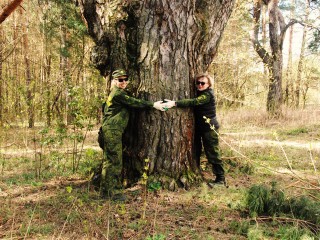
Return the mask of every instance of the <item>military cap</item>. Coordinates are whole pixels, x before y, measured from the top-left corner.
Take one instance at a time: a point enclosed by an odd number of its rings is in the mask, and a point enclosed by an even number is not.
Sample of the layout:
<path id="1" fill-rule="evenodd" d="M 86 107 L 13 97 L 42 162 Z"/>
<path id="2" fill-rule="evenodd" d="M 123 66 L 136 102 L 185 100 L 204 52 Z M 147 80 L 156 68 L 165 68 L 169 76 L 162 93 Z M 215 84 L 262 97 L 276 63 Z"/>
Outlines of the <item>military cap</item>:
<path id="1" fill-rule="evenodd" d="M 128 76 L 125 70 L 123 69 L 118 69 L 114 71 L 113 71 L 112 75 L 112 79 L 119 78 L 117 77 L 124 76 Z"/>

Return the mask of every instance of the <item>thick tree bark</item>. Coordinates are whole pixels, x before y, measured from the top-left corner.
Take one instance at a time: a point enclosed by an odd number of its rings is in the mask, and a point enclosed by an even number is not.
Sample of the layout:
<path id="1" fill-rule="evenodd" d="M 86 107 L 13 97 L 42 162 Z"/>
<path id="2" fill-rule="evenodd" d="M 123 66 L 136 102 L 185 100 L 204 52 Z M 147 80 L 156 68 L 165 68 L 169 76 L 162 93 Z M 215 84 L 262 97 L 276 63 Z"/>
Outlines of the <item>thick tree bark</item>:
<path id="1" fill-rule="evenodd" d="M 7 6 L 3 8 L 0 14 L 0 24 L 17 8 L 22 2 L 24 0 L 14 0 L 10 2 Z"/>
<path id="2" fill-rule="evenodd" d="M 106 3 L 90 0 L 78 0 L 88 25 L 89 32 L 97 44 L 93 53 L 93 60 L 103 75 L 107 75 L 119 66 L 128 70 L 132 81 L 132 89 L 137 97 L 154 101 L 166 98 L 177 100 L 194 96 L 194 88 L 193 79 L 196 73 L 205 72 L 215 56 L 222 33 L 233 8 L 234 0 L 207 0 L 197 1 L 191 0 L 169 1 L 162 0 L 134 1 L 110 1 Z M 133 168 L 140 171 L 146 158 L 150 160 L 149 175 L 157 176 L 172 189 L 176 188 L 176 183 L 181 183 L 185 187 L 197 179 L 198 170 L 192 156 L 193 134 L 193 113 L 191 109 L 172 109 L 167 112 L 159 112 L 154 110 L 134 112 L 128 127 L 129 134 L 126 135 L 126 146 L 125 163 L 129 163 L 131 173 Z"/>

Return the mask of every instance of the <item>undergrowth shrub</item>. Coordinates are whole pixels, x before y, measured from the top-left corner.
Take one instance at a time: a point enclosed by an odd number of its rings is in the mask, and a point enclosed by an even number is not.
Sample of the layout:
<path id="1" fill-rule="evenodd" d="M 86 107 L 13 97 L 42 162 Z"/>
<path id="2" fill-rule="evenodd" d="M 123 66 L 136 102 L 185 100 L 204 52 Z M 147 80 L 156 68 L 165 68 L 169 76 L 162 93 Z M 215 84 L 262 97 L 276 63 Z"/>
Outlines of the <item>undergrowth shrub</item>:
<path id="1" fill-rule="evenodd" d="M 287 213 L 291 213 L 292 212 L 293 217 L 305 220 L 311 222 L 320 227 L 320 202 L 316 202 L 305 196 L 302 196 L 298 198 L 293 198 L 288 200 L 286 205 L 283 206 L 283 212 Z"/>
<path id="2" fill-rule="evenodd" d="M 280 216 L 284 215 L 294 219 L 299 219 L 307 221 L 317 226 L 317 230 L 320 230 L 320 202 L 313 201 L 313 200 L 305 196 L 302 196 L 294 198 L 286 198 L 284 192 L 276 188 L 276 183 L 272 183 L 272 187 L 263 184 L 259 185 L 254 185 L 248 190 L 247 195 L 246 202 L 249 213 L 253 217 L 261 215 Z"/>

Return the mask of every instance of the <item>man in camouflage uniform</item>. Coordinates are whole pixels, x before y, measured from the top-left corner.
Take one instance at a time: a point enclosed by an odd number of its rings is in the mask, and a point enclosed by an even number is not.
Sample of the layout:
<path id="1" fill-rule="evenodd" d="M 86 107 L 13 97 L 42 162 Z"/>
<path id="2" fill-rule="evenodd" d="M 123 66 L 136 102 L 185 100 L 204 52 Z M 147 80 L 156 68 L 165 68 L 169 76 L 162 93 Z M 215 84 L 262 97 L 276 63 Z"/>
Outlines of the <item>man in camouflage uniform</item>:
<path id="1" fill-rule="evenodd" d="M 200 74 L 195 78 L 197 90 L 197 97 L 192 99 L 185 99 L 177 101 L 169 101 L 164 105 L 168 108 L 175 107 L 194 107 L 195 121 L 195 137 L 194 141 L 195 149 L 195 158 L 199 168 L 200 166 L 200 158 L 202 150 L 202 143 L 207 158 L 209 163 L 212 164 L 212 169 L 213 173 L 216 177 L 212 184 L 225 185 L 225 177 L 223 165 L 220 155 L 220 151 L 218 137 L 218 132 L 219 124 L 216 118 L 216 109 L 215 98 L 213 92 L 211 88 L 212 84 L 212 81 L 209 75 L 205 74 Z M 214 129 L 210 128 L 214 127 Z"/>
<path id="2" fill-rule="evenodd" d="M 121 200 L 124 200 L 124 196 L 122 193 L 122 175 L 121 177 L 122 169 L 122 135 L 128 123 L 129 117 L 129 108 L 151 108 L 153 107 L 164 112 L 164 108 L 162 101 L 154 102 L 139 99 L 129 96 L 125 89 L 128 83 L 128 76 L 125 70 L 119 69 L 112 72 L 112 89 L 107 99 L 104 111 L 103 122 L 102 126 L 104 137 L 104 159 L 102 167 L 100 189 L 100 193 L 102 197 L 110 197 Z"/>

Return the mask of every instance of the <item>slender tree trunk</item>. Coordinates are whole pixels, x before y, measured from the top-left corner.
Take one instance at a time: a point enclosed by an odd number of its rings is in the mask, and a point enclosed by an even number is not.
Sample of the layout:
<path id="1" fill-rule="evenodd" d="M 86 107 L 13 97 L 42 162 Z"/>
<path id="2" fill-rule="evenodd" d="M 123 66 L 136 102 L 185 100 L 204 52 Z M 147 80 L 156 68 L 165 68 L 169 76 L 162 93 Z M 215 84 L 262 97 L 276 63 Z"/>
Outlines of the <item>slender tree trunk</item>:
<path id="1" fill-rule="evenodd" d="M 13 21 L 12 25 L 13 31 L 13 41 L 16 45 L 16 46 L 13 51 L 12 57 L 12 61 L 10 65 L 13 66 L 10 68 L 12 79 L 11 78 L 12 83 L 11 84 L 15 86 L 22 86 L 22 81 L 20 80 L 24 78 L 24 77 L 19 69 L 20 60 L 22 49 L 23 44 L 21 40 L 19 38 L 23 33 L 21 29 L 23 29 L 22 23 L 23 25 L 24 21 L 20 20 L 22 15 L 21 13 L 21 9 L 19 9 L 19 11 L 13 13 Z M 12 93 L 11 91 L 12 99 L 14 102 L 14 106 L 12 110 L 10 111 L 15 115 L 13 116 L 18 116 L 22 117 L 20 115 L 22 111 L 22 96 L 20 91 L 19 88 L 14 88 Z"/>
<path id="2" fill-rule="evenodd" d="M 89 32 L 97 44 L 92 58 L 103 75 L 107 75 L 116 68 L 121 67 L 127 69 L 133 82 L 132 87 L 135 96 L 153 101 L 160 100 L 164 98 L 175 99 L 189 98 L 194 96 L 194 77 L 198 72 L 206 72 L 216 53 L 225 26 L 233 8 L 234 0 L 211 0 L 201 1 L 185 0 L 171 1 L 157 0 L 117 2 L 101 4 L 87 0 L 79 1 L 88 24 Z M 136 170 L 141 173 L 145 158 L 150 160 L 148 174 L 159 180 L 166 186 L 173 190 L 179 184 L 186 187 L 199 178 L 197 165 L 193 158 L 193 142 L 194 120 L 192 109 L 172 109 L 165 113 L 153 110 L 143 111 L 135 111 L 129 124 L 126 139 L 125 163 L 129 163 L 130 172 Z"/>
<path id="3" fill-rule="evenodd" d="M 52 108 L 51 103 L 52 105 L 51 98 L 51 89 L 50 84 L 51 66 L 51 60 L 52 58 L 50 52 L 49 52 L 48 56 L 47 54 L 44 60 L 45 62 L 45 101 L 46 110 L 45 108 L 46 121 L 46 125 L 48 126 L 51 126 L 52 118 Z"/>
<path id="4" fill-rule="evenodd" d="M 52 91 L 50 81 L 51 69 L 52 53 L 51 55 L 50 41 L 47 32 L 44 30 L 48 28 L 47 22 L 48 24 L 47 15 L 48 14 L 44 14 L 42 20 L 43 29 L 44 29 L 42 33 L 42 43 L 43 55 L 41 59 L 42 65 L 43 90 L 43 109 L 45 117 L 46 126 L 51 126 L 52 118 L 52 110 L 51 91 Z M 51 7 L 50 3 L 48 3 L 43 5 L 43 12 L 47 12 L 50 7 Z"/>
<path id="5" fill-rule="evenodd" d="M 301 85 L 302 80 L 302 76 L 304 69 L 303 69 L 305 57 L 305 46 L 306 44 L 307 28 L 305 24 L 303 27 L 303 33 L 301 47 L 300 55 L 298 64 L 297 77 L 295 87 L 295 107 L 298 108 L 300 103 Z M 307 23 L 309 18 L 310 10 L 309 4 L 310 4 L 309 0 L 306 0 L 305 3 L 305 20 L 304 18 L 305 23 Z"/>
<path id="6" fill-rule="evenodd" d="M 280 37 L 278 33 L 281 31 L 279 24 L 280 12 L 278 8 L 278 0 L 273 0 L 268 3 L 269 21 L 269 29 L 270 43 L 272 54 L 272 66 L 269 67 L 272 68 L 270 78 L 269 89 L 267 103 L 267 108 L 268 112 L 273 113 L 271 114 L 277 116 L 281 114 L 282 96 L 282 67 L 283 63 L 282 48 L 282 44 L 280 41 Z"/>
<path id="7" fill-rule="evenodd" d="M 262 14 L 262 24 L 261 22 L 262 28 L 262 44 L 263 48 L 266 48 L 267 38 L 267 7 L 263 5 L 261 6 L 262 12 L 261 10 Z M 264 63 L 264 74 L 266 77 L 268 73 L 268 69 Z"/>
<path id="8" fill-rule="evenodd" d="M 290 26 L 289 31 L 289 38 L 288 57 L 287 67 L 286 76 L 285 97 L 284 101 L 286 104 L 288 106 L 294 102 L 293 83 L 294 82 L 293 78 L 293 74 L 292 55 L 292 51 L 293 31 L 293 27 L 295 26 Z M 295 14 L 294 15 L 295 7 L 295 0 L 291 0 L 291 5 L 290 18 L 293 19 Z"/>
<path id="9" fill-rule="evenodd" d="M 60 99 L 60 109 L 61 117 L 60 115 L 61 122 L 63 122 L 67 125 L 69 124 L 71 120 L 68 112 L 69 94 L 68 95 L 70 81 L 69 77 L 68 68 L 69 61 L 68 63 L 67 48 L 68 50 L 67 43 L 67 26 L 65 25 L 66 19 L 65 13 L 61 13 L 61 33 L 60 31 L 61 36 L 60 37 L 61 41 L 60 46 L 61 44 L 60 62 L 60 66 L 61 78 L 63 83 L 62 90 L 62 96 Z"/>
<path id="10" fill-rule="evenodd" d="M 34 126 L 35 121 L 34 116 L 34 102 L 33 104 L 34 96 L 33 97 L 34 89 L 34 82 L 32 79 L 31 69 L 31 65 L 29 57 L 29 49 L 28 28 L 28 17 L 26 17 L 26 21 L 22 24 L 23 32 L 23 41 L 24 55 L 25 69 L 25 73 L 27 93 L 26 98 L 27 106 L 28 120 L 28 124 L 29 128 L 35 127 Z M 22 13 L 21 11 L 21 15 L 22 17 Z"/>
<path id="11" fill-rule="evenodd" d="M 43 101 L 44 110 L 46 126 L 51 126 L 52 117 L 52 113 L 51 104 L 52 104 L 51 97 L 51 91 L 52 91 L 50 82 L 51 68 L 51 61 L 52 59 L 50 46 L 50 42 L 46 32 L 44 31 L 43 30 L 42 37 L 43 50 L 42 63 L 42 67 L 43 89 L 43 94 L 44 98 L 42 99 Z M 44 15 L 43 22 L 43 27 L 45 30 L 48 26 L 47 25 L 47 19 L 46 15 Z M 46 12 L 50 6 L 46 4 L 43 8 L 44 8 Z"/>

